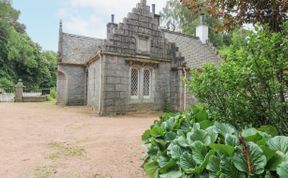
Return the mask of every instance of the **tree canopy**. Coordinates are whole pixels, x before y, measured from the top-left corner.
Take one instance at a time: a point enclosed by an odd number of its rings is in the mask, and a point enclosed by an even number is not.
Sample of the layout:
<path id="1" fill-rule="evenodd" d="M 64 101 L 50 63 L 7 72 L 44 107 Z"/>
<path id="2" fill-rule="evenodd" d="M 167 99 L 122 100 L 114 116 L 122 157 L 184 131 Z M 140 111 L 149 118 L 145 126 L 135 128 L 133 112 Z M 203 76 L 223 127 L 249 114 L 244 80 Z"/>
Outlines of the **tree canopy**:
<path id="1" fill-rule="evenodd" d="M 207 12 L 211 15 L 215 17 L 219 17 L 223 19 L 223 29 L 231 30 L 240 25 L 247 23 L 256 24 L 256 23 L 265 24 L 269 24 L 270 30 L 275 32 L 279 32 L 283 27 L 283 23 L 287 20 L 288 0 L 199 0 L 180 0 L 182 4 L 189 8 L 192 13 L 196 14 L 203 11 Z"/>
<path id="2" fill-rule="evenodd" d="M 199 23 L 199 15 L 201 14 L 193 14 L 187 7 L 182 5 L 179 0 L 168 0 L 165 7 L 163 9 L 161 13 L 161 16 L 162 20 L 161 21 L 163 26 L 170 30 L 175 31 L 179 31 L 186 34 L 193 35 L 195 36 L 196 28 Z M 222 23 L 223 22 L 216 17 L 206 16 L 205 20 L 207 24 L 209 27 L 209 39 L 212 44 L 216 47 L 219 48 L 223 46 L 224 45 L 229 45 L 231 41 L 231 37 L 230 33 L 220 32 L 215 29 L 218 25 Z"/>
<path id="3" fill-rule="evenodd" d="M 42 87 L 54 87 L 56 82 L 56 53 L 52 51 L 42 51 L 41 47 L 37 43 L 33 42 L 27 34 L 25 30 L 25 25 L 20 23 L 18 20 L 19 19 L 20 11 L 15 10 L 11 5 L 10 1 L 1 0 L 0 3 L 0 70 L 0 87 L 1 87 L 7 90 L 13 90 L 14 85 L 18 79 L 22 79 L 24 84 L 28 90 L 41 88 Z"/>

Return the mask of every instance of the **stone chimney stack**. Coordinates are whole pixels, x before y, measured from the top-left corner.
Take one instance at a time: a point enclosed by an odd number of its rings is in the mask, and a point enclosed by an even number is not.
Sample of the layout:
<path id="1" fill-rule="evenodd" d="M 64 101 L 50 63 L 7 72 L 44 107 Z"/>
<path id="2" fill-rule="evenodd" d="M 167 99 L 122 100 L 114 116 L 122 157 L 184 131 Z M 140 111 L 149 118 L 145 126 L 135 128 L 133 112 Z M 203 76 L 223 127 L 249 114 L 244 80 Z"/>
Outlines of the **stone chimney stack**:
<path id="1" fill-rule="evenodd" d="M 111 14 L 111 23 L 110 21 L 107 25 L 107 39 L 109 39 L 115 31 L 118 26 L 115 22 L 115 15 L 113 14 Z"/>
<path id="2" fill-rule="evenodd" d="M 208 33 L 209 32 L 208 25 L 206 25 L 205 19 L 205 15 L 203 14 L 200 15 L 200 20 L 199 24 L 196 28 L 196 37 L 199 37 L 200 41 L 204 44 L 207 44 L 208 40 L 209 40 Z"/>

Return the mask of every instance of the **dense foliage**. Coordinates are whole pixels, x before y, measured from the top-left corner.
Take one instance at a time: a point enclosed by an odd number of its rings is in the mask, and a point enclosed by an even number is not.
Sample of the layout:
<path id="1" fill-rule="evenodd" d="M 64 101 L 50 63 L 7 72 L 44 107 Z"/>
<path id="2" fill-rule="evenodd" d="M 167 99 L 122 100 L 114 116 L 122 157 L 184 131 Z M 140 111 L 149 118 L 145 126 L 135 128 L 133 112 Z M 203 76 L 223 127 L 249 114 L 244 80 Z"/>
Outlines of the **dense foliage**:
<path id="1" fill-rule="evenodd" d="M 196 36 L 195 35 L 197 25 L 199 25 L 199 14 L 194 14 L 192 15 L 189 9 L 181 4 L 179 0 L 169 0 L 166 2 L 166 6 L 162 9 L 161 14 L 161 24 L 168 29 L 174 31 L 180 31 L 183 33 Z M 214 28 L 223 23 L 218 19 L 219 18 L 206 16 L 208 18 L 204 19 L 209 27 L 209 39 L 212 44 L 216 47 L 219 48 L 223 46 L 223 45 L 227 45 L 230 44 L 230 40 L 231 40 L 230 34 L 218 31 Z"/>
<path id="2" fill-rule="evenodd" d="M 196 0 L 180 0 L 184 5 L 188 7 L 193 14 L 198 13 L 204 11 L 208 11 L 210 15 L 223 19 L 223 28 L 230 30 L 247 23 L 253 24 L 258 23 L 265 24 L 269 24 L 270 30 L 274 32 L 278 32 L 281 31 L 283 23 L 287 20 L 288 16 L 287 12 L 288 8 L 288 4 L 287 0 L 219 0 L 200 0 L 202 1 Z"/>
<path id="3" fill-rule="evenodd" d="M 242 31 L 235 34 L 233 38 L 233 44 L 222 50 L 222 54 L 226 60 L 217 66 L 211 65 L 206 65 L 200 73 L 199 70 L 193 70 L 191 80 L 188 84 L 194 95 L 198 98 L 200 102 L 207 104 L 209 111 L 216 114 L 215 117 L 222 121 L 235 124 L 237 126 L 242 127 L 251 123 L 255 127 L 268 124 L 275 126 L 282 133 L 288 133 L 288 102 L 284 95 L 288 93 L 288 23 L 286 23 L 284 30 L 278 33 L 271 33 L 266 29 L 256 29 L 257 32 Z"/>
<path id="4" fill-rule="evenodd" d="M 152 178 L 186 178 L 199 178 L 212 178 L 216 177 L 225 178 L 239 178 L 243 177 L 268 178 L 272 178 L 277 177 L 284 178 L 288 177 L 288 137 L 281 136 L 277 136 L 277 130 L 270 126 L 263 126 L 258 129 L 252 128 L 247 128 L 239 132 L 232 126 L 228 124 L 217 122 L 213 122 L 205 111 L 200 108 L 194 107 L 191 111 L 180 114 L 167 114 L 162 117 L 160 121 L 155 121 L 151 128 L 143 134 L 142 139 L 148 149 L 143 167 L 147 175 Z"/>
<path id="5" fill-rule="evenodd" d="M 51 51 L 42 52 L 41 47 L 37 44 L 32 41 L 29 37 L 25 31 L 25 26 L 18 22 L 20 12 L 14 9 L 9 1 L 0 0 L 0 67 L 0 88 L 3 88 L 8 91 L 13 90 L 15 84 L 20 77 L 22 79 L 24 84 L 28 90 L 35 89 L 42 87 L 51 87 L 55 86 L 56 76 L 56 53 Z"/>

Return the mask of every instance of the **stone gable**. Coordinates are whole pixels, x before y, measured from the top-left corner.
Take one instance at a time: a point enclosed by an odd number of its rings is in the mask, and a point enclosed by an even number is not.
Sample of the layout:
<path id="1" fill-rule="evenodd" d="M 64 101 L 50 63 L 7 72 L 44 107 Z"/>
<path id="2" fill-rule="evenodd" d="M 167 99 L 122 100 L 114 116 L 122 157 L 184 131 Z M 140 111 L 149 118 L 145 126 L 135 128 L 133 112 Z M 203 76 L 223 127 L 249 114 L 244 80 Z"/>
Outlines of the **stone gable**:
<path id="1" fill-rule="evenodd" d="M 136 8 L 133 8 L 132 12 L 128 13 L 128 17 L 124 18 L 123 22 L 118 24 L 110 23 L 107 26 L 107 39 L 105 42 L 105 47 L 104 52 L 109 52 L 136 56 L 137 55 L 146 56 L 154 59 L 161 60 L 171 60 L 172 56 L 171 43 L 168 42 L 159 28 L 159 16 L 150 11 L 150 7 L 146 5 L 146 0 L 142 0 L 141 2 L 137 4 Z"/>
<path id="2" fill-rule="evenodd" d="M 61 51 L 59 51 L 58 61 L 62 63 L 77 64 L 85 64 L 91 57 L 95 56 L 97 51 L 99 48 L 99 46 L 103 45 L 104 41 L 100 39 L 70 34 L 61 32 L 60 35 L 60 39 Z"/>

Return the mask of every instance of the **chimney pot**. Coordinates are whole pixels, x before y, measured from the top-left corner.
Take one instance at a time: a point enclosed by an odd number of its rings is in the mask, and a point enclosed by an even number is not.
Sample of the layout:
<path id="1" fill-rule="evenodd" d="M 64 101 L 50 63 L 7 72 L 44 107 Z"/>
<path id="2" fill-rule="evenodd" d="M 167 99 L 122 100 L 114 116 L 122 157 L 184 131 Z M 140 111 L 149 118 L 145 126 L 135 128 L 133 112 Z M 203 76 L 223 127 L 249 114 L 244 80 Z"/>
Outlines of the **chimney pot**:
<path id="1" fill-rule="evenodd" d="M 152 4 L 152 13 L 155 14 L 156 12 L 156 5 L 154 4 Z"/>
<path id="2" fill-rule="evenodd" d="M 200 25 L 206 24 L 205 23 L 205 16 L 206 15 L 202 14 L 200 16 Z"/>
<path id="3" fill-rule="evenodd" d="M 115 17 L 113 13 L 111 16 L 111 23 L 114 23 L 114 19 Z"/>

